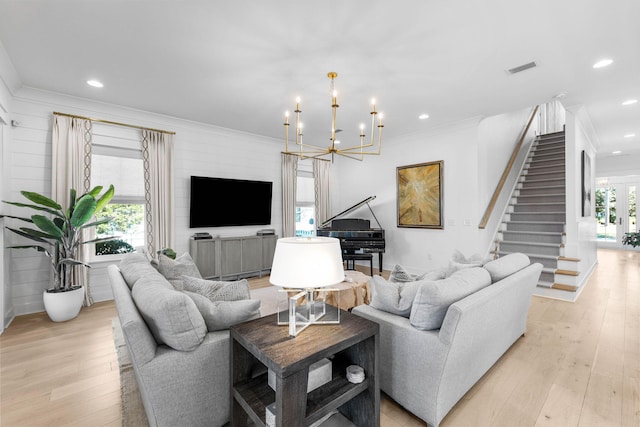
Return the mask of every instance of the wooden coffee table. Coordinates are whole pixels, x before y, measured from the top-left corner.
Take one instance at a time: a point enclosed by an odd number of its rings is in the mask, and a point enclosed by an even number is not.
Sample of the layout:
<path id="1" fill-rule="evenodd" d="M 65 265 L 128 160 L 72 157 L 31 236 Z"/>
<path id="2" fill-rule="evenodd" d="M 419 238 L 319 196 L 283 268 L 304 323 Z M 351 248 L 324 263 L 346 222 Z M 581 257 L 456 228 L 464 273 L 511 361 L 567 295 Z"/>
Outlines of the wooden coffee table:
<path id="1" fill-rule="evenodd" d="M 230 328 L 231 341 L 231 391 L 232 407 L 231 426 L 247 426 L 249 419 L 257 426 L 265 426 L 265 411 L 267 406 L 275 402 L 276 426 L 296 427 L 310 425 L 336 409 L 358 427 L 376 427 L 380 425 L 380 395 L 377 375 L 378 359 L 378 324 L 342 310 L 340 324 L 310 326 L 294 338 L 289 336 L 287 326 L 277 326 L 277 315 L 272 315 L 235 325 Z M 334 379 L 307 394 L 309 366 L 324 358 L 331 358 Z M 350 365 L 359 365 L 365 370 L 365 380 L 357 385 L 346 380 L 346 368 Z M 266 368 L 275 373 L 275 391 L 268 384 L 268 374 L 254 375 Z"/>

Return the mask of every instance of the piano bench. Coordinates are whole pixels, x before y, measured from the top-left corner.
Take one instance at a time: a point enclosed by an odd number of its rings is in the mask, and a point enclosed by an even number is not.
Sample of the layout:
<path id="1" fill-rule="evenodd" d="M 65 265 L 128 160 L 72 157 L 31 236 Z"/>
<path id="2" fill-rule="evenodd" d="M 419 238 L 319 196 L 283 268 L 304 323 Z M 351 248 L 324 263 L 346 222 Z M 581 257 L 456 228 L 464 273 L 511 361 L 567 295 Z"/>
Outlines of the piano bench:
<path id="1" fill-rule="evenodd" d="M 342 258 L 345 263 L 346 261 L 346 270 L 355 270 L 355 261 L 369 261 L 370 265 L 370 275 L 373 276 L 373 254 L 369 253 L 364 253 L 360 254 L 343 254 Z"/>

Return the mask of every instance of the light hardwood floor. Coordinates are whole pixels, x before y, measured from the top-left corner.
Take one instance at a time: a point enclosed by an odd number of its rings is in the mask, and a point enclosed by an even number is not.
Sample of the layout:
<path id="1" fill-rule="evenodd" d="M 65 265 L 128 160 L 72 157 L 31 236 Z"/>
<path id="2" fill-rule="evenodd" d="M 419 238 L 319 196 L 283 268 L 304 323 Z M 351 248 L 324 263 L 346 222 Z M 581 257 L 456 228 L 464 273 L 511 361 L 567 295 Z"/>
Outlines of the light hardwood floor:
<path id="1" fill-rule="evenodd" d="M 462 399 L 442 422 L 442 427 L 466 426 L 640 426 L 640 252 L 600 250 L 598 266 L 579 299 L 574 303 L 536 297 L 532 299 L 527 332 Z M 116 315 L 113 302 L 105 302 L 83 309 L 78 319 L 64 323 L 51 323 L 44 313 L 18 317 L 0 338 L 0 393 L 1 397 L 0 426 L 116 426 L 121 424 L 118 368 L 111 330 L 111 319 Z M 383 395 L 381 420 L 384 427 L 424 426 L 426 425 Z M 252 281 L 252 286 L 259 287 L 268 283 L 264 279 Z"/>

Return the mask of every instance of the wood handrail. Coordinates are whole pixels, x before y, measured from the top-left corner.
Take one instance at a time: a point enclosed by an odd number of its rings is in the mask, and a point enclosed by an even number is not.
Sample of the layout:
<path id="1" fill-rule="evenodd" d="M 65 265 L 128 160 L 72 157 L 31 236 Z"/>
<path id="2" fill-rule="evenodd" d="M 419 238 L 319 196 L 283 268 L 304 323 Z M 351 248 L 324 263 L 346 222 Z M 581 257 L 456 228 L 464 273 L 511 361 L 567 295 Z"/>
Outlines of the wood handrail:
<path id="1" fill-rule="evenodd" d="M 478 228 L 484 229 L 487 224 L 498 199 L 519 152 L 526 136 L 538 110 L 540 106 L 536 105 L 533 110 L 525 127 L 521 134 L 503 173 L 480 223 Z"/>

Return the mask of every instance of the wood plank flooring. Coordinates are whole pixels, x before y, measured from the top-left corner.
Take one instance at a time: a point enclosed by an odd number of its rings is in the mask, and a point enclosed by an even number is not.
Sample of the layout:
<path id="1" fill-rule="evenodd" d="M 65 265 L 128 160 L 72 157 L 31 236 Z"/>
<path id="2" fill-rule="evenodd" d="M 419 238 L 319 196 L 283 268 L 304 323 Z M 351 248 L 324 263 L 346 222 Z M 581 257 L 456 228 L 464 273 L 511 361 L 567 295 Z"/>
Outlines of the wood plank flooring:
<path id="1" fill-rule="evenodd" d="M 462 399 L 442 422 L 441 427 L 474 426 L 640 426 L 640 252 L 608 250 L 599 250 L 599 264 L 579 299 L 574 303 L 536 297 L 532 299 L 527 332 Z M 82 310 L 78 319 L 63 323 L 52 323 L 44 313 L 18 317 L 0 337 L 0 426 L 117 426 L 121 424 L 119 379 L 116 356 L 112 338 L 111 319 L 116 315 L 114 302 L 103 302 Z M 426 426 L 422 422 L 383 395 L 381 419 L 383 427 Z M 266 286 L 269 280 L 264 278 L 251 281 L 253 287 Z"/>

